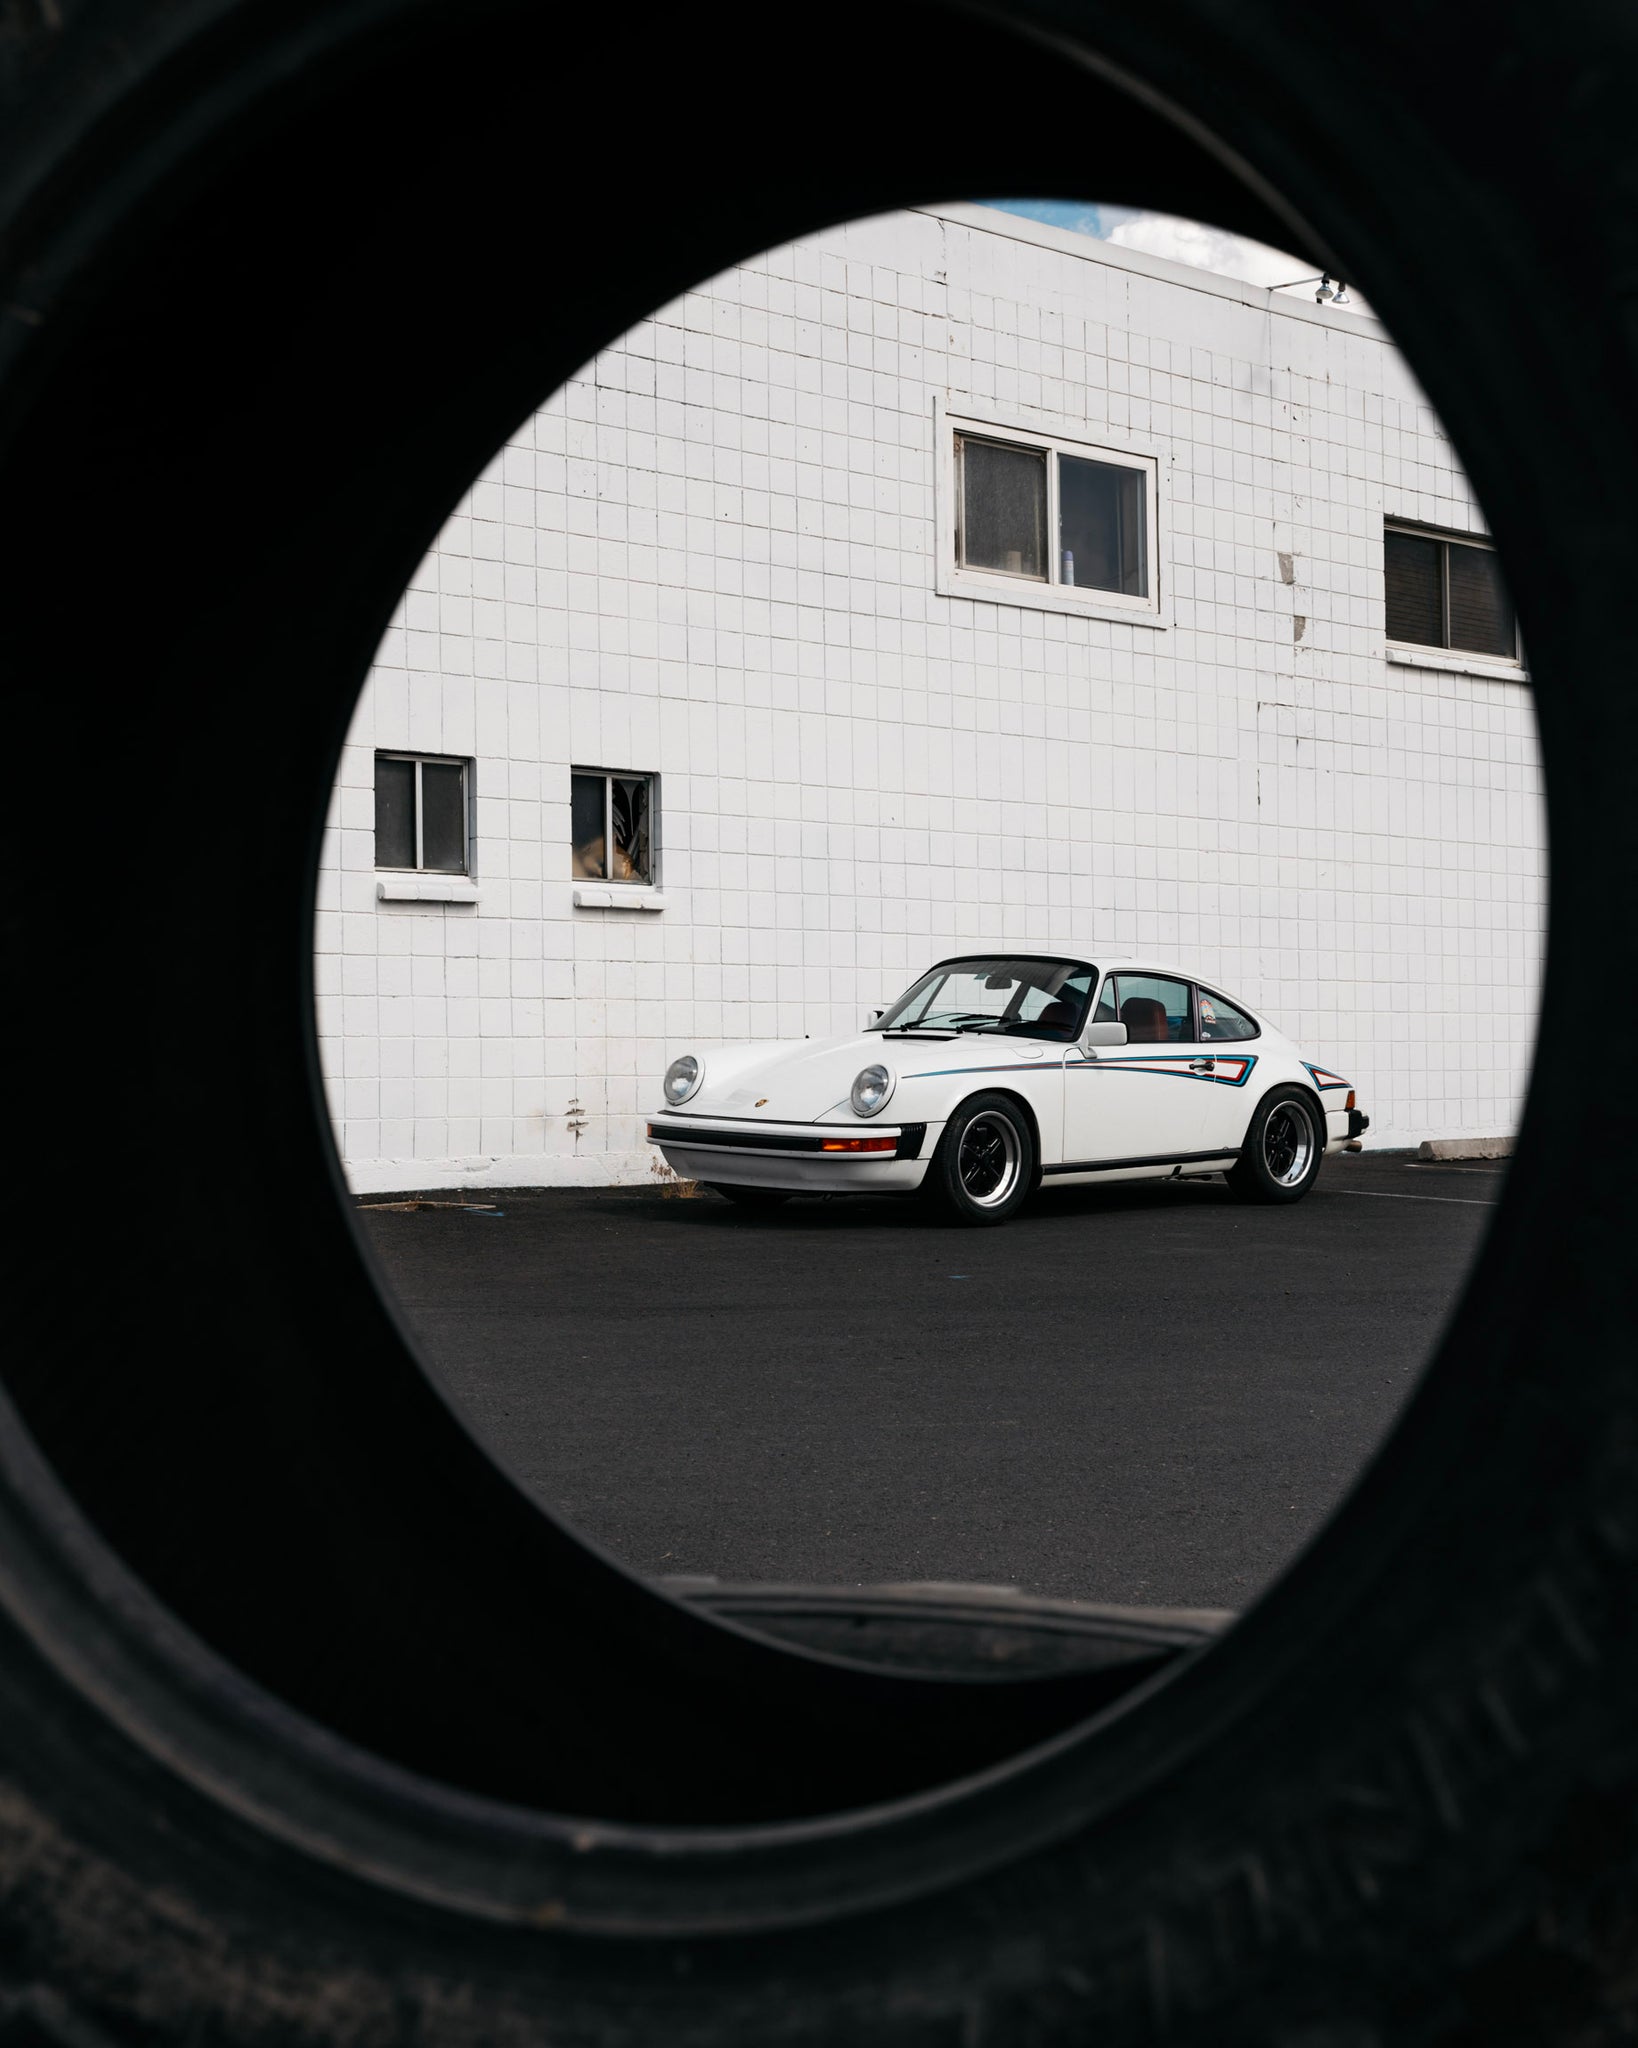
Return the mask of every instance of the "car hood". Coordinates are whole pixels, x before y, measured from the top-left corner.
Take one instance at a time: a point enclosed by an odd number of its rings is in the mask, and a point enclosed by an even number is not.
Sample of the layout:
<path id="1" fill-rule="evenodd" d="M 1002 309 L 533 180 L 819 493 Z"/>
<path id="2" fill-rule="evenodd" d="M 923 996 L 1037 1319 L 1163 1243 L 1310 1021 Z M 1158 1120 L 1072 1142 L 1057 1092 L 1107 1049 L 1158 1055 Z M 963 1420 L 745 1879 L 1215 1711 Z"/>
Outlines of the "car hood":
<path id="1" fill-rule="evenodd" d="M 854 1120 L 848 1098 L 852 1083 L 862 1068 L 879 1062 L 899 1077 L 934 1062 L 930 1055 L 948 1055 L 948 1042 L 884 1041 L 880 1034 L 855 1034 L 841 1039 L 792 1041 L 708 1048 L 698 1053 L 705 1069 L 701 1088 L 677 1112 L 785 1122 L 809 1122 L 831 1115 Z M 892 1123 L 895 1105 L 891 1099 L 876 1121 Z"/>

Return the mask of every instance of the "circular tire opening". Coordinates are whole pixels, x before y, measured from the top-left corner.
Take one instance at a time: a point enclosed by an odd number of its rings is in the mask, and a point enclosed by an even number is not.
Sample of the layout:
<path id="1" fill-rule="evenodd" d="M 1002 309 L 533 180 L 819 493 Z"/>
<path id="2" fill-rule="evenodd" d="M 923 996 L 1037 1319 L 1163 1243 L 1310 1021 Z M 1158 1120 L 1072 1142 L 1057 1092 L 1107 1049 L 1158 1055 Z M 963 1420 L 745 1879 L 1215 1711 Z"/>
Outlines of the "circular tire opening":
<path id="1" fill-rule="evenodd" d="M 1145 141 L 1175 186 L 1133 196 L 1287 243 L 1307 235 L 1260 193 L 1294 191 L 1386 315 L 1453 431 L 1507 554 L 1539 688 L 1553 808 L 1555 958 L 1572 950 L 1595 900 L 1562 878 L 1598 874 L 1599 958 L 1633 899 L 1619 702 L 1620 579 L 1586 572 L 1629 551 L 1627 372 L 1604 272 L 1555 246 L 1552 207 L 1573 196 L 1600 246 L 1617 246 L 1629 126 L 1595 88 L 1576 100 L 1581 155 L 1529 184 L 1494 135 L 1565 117 L 1566 76 L 1545 62 L 1494 77 L 1482 121 L 1441 52 L 1407 78 L 1387 24 L 1189 17 L 1190 36 L 1080 17 L 1039 44 L 972 14 L 875 19 L 869 68 L 842 32 L 814 40 L 777 105 L 758 87 L 767 40 L 750 19 L 622 37 L 631 131 L 665 133 L 686 81 L 744 117 L 703 141 L 709 217 L 637 226 L 612 256 L 605 209 L 555 221 L 552 275 L 517 262 L 515 195 L 568 187 L 587 140 L 578 118 L 541 140 L 540 78 L 580 109 L 611 52 L 516 15 L 333 11 L 312 26 L 234 12 L 129 28 L 113 71 L 101 22 L 24 37 L 17 89 L 52 86 L 13 146 L 14 286 L 3 348 L 6 539 L 25 758 L 74 765 L 93 830 L 64 845 L 43 775 L 29 844 L 60 850 L 16 912 L 51 1011 L 24 1024 L 15 1073 L 122 1076 L 185 1162 L 165 1194 L 123 1206 L 94 1287 L 47 1289 L 60 1238 L 27 1256 L 5 1523 L 12 1879 L 26 1981 L 168 2038 L 207 2014 L 228 2040 L 287 2010 L 312 2040 L 344 2037 L 318 1995 L 344 1959 L 370 1998 L 400 1990 L 432 2038 L 474 2038 L 554 2004 L 565 2040 L 724 2038 L 796 2009 L 810 2039 L 850 2027 L 1069 2040 L 1095 2015 L 1136 2038 L 1250 2039 L 1335 2022 L 1432 2038 L 1447 2013 L 1590 2011 L 1630 1900 L 1630 1755 L 1633 1411 L 1625 1186 L 1608 1103 L 1567 1051 L 1572 988 L 1548 977 L 1539 1066 L 1509 1194 L 1424 1393 L 1322 1543 L 1219 1649 L 1134 1712 L 1074 1735 L 1099 1700 L 1085 1679 L 951 1689 L 803 1658 L 667 1602 L 554 1527 L 498 1475 L 419 1376 L 342 1215 L 301 986 L 319 817 L 348 705 L 399 589 L 467 478 L 538 396 L 650 304 L 750 247 L 931 190 L 1123 189 Z M 152 817 L 129 765 L 159 752 L 175 785 L 238 765 L 232 860 L 197 867 L 174 919 L 122 904 L 86 929 L 114 863 L 140 859 Z M 20 1157 L 96 1156 L 109 1119 L 100 1082 L 95 1113 L 31 1089 Z M 1505 323 L 1440 289 L 1454 236 L 1513 309 Z M 947 109 L 979 74 L 1005 117 L 964 143 Z M 1554 40 L 1628 70 L 1611 32 L 1580 11 Z M 129 1938 L 87 1914 L 50 1870 L 105 1883 Z M 866 141 L 842 188 L 825 166 L 839 103 Z M 450 290 L 403 299 L 430 243 L 459 253 Z M 1159 95 L 1217 126 L 1212 151 L 1147 110 Z M 1568 460 L 1586 493 L 1558 522 L 1543 515 Z M 214 1174 L 225 1140 L 264 1162 L 253 1177 Z M 754 141 L 779 176 L 728 176 Z M 95 720 L 65 698 L 66 676 L 91 679 Z M 1131 98 L 1102 81 L 1107 63 L 1145 81 Z"/>

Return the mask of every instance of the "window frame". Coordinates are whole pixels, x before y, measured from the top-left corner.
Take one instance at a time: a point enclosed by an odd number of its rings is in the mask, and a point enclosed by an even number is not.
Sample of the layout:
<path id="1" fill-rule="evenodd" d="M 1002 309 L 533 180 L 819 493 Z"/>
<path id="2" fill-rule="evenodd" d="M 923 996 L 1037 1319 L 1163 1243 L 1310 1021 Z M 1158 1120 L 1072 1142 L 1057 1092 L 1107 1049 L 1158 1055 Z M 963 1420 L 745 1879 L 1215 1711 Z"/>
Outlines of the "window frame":
<path id="1" fill-rule="evenodd" d="M 571 884 L 577 888 L 590 889 L 657 890 L 661 887 L 660 809 L 659 798 L 660 776 L 658 772 L 632 769 L 610 769 L 574 763 L 570 768 L 571 829 L 569 846 L 571 866 Z M 645 782 L 648 786 L 650 865 L 649 875 L 641 878 L 589 877 L 576 876 L 572 872 L 573 855 L 572 796 L 573 780 L 575 776 L 601 777 L 604 787 L 603 814 L 603 834 L 605 868 L 609 868 L 613 837 L 613 784 L 616 779 Z"/>
<path id="2" fill-rule="evenodd" d="M 1090 977 L 1080 1022 L 1063 1037 L 1040 1034 L 1039 1042 L 1072 1048 L 1081 1042 L 1092 1013 L 1093 1003 L 1100 984 L 1100 972 L 1094 963 L 1076 956 L 997 952 L 952 957 L 934 962 L 896 1001 L 877 1013 L 866 1029 L 893 1036 L 926 1028 L 920 1021 L 888 1025 L 885 1020 L 895 1014 L 924 981 L 929 984 L 921 1011 L 924 1018 L 927 1003 L 943 988 L 953 970 L 972 969 L 986 963 L 1062 966 L 1073 970 L 1064 980 L 1072 979 L 1074 973 L 1084 972 Z M 991 1034 L 997 1036 L 1037 1036 L 1024 1030 L 1011 1028 Z M 944 975 L 944 980 L 934 984 L 934 976 Z M 1022 1005 L 1022 988 L 1016 999 Z"/>
<path id="3" fill-rule="evenodd" d="M 1384 647 L 1389 658 L 1404 662 L 1415 657 L 1432 662 L 1435 666 L 1486 673 L 1518 673 L 1525 669 L 1523 647 L 1515 607 L 1513 625 L 1513 653 L 1505 656 L 1450 645 L 1450 598 L 1449 553 L 1451 546 L 1463 546 L 1497 555 L 1496 545 L 1488 535 L 1460 532 L 1385 513 L 1382 526 L 1384 549 L 1381 587 L 1383 606 Z M 1446 638 L 1440 643 L 1397 640 L 1387 634 L 1387 588 L 1386 539 L 1391 532 L 1440 544 L 1440 594 L 1442 630 Z"/>
<path id="4" fill-rule="evenodd" d="M 1085 438 L 1086 426 L 1054 419 L 1018 420 L 969 409 L 967 405 L 934 399 L 936 514 L 935 586 L 939 593 L 1163 628 L 1169 626 L 1169 580 L 1163 562 L 1162 456 L 1157 449 Z M 1149 588 L 1143 597 L 1061 582 L 1059 455 L 1139 472 L 1146 478 L 1144 546 Z M 961 437 L 1046 454 L 1046 576 L 1039 578 L 1007 571 L 967 567 L 960 559 L 964 483 L 959 453 Z"/>
<path id="5" fill-rule="evenodd" d="M 1190 978 L 1171 971 L 1111 968 L 1103 972 L 1089 1001 L 1086 1017 L 1087 1024 L 1097 1021 L 1097 1011 L 1112 983 L 1117 994 L 1115 1021 L 1119 1021 L 1118 989 L 1122 980 L 1128 978 L 1175 984 L 1185 989 L 1188 1000 L 1188 1034 L 1181 1038 L 1164 1042 L 1171 1045 L 1200 1044 L 1198 1005 L 1200 986 Z M 1146 1041 L 1127 1041 L 1140 1045 Z"/>
<path id="6" fill-rule="evenodd" d="M 407 868 L 383 865 L 377 856 L 374 861 L 374 871 L 379 874 L 407 874 L 452 880 L 475 877 L 475 758 L 429 754 L 401 748 L 378 747 L 373 750 L 372 763 L 383 759 L 411 763 L 415 766 L 414 795 L 414 847 L 417 865 Z M 461 774 L 461 811 L 463 819 L 463 865 L 459 871 L 427 868 L 424 863 L 424 809 L 422 768 L 426 765 L 458 768 Z M 374 823 L 372 854 L 379 855 L 379 812 Z"/>
<path id="7" fill-rule="evenodd" d="M 1208 985 L 1194 983 L 1193 987 L 1194 1017 L 1197 1043 L 1204 1045 L 1235 1045 L 1255 1042 L 1261 1035 L 1261 1024 L 1243 1003 L 1230 998 Z M 1250 1025 L 1251 1029 L 1247 1037 L 1228 1039 L 1206 1039 L 1203 1034 L 1200 1010 L 1201 997 L 1223 1004 Z"/>

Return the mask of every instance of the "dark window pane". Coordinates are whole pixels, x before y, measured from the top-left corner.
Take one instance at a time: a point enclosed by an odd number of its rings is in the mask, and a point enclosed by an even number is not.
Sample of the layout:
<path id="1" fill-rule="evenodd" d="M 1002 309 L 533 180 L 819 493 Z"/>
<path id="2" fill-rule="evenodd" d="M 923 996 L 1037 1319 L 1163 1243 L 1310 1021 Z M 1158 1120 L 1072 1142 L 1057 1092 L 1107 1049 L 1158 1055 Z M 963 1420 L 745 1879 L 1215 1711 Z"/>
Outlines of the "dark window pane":
<path id="1" fill-rule="evenodd" d="M 613 840 L 612 879 L 645 882 L 651 881 L 650 787 L 647 778 L 614 777 L 612 784 L 612 810 Z"/>
<path id="2" fill-rule="evenodd" d="M 1501 577 L 1499 558 L 1492 550 L 1451 543 L 1448 548 L 1450 646 L 1460 650 L 1512 659 L 1517 654 L 1513 608 Z"/>
<path id="3" fill-rule="evenodd" d="M 1145 477 L 1142 471 L 1065 456 L 1059 458 L 1060 520 L 1060 579 L 1063 584 L 1140 596 L 1147 594 L 1146 556 Z"/>
<path id="4" fill-rule="evenodd" d="M 1203 1041 L 1226 1042 L 1250 1040 L 1258 1034 L 1251 1021 L 1220 996 L 1201 988 L 1199 995 L 1200 1036 Z"/>
<path id="5" fill-rule="evenodd" d="M 1116 987 L 1115 978 L 1111 976 L 1105 978 L 1094 1017 L 1094 1023 L 1111 1023 L 1119 1021 L 1116 1000 Z"/>
<path id="6" fill-rule="evenodd" d="M 964 565 L 1045 580 L 1046 464 L 1044 453 L 964 439 L 958 442 L 961 460 L 961 558 Z"/>
<path id="7" fill-rule="evenodd" d="M 422 866 L 427 870 L 446 873 L 465 873 L 467 865 L 467 824 L 463 768 L 458 764 L 426 763 L 422 763 Z"/>
<path id="8" fill-rule="evenodd" d="M 1073 975 L 1064 965 L 1015 963 L 1023 978 L 1019 998 L 1008 1006 L 1001 1029 L 1068 1042 L 1076 1036 L 1086 1011 L 1090 976 L 1084 971 Z"/>
<path id="9" fill-rule="evenodd" d="M 571 777 L 571 818 L 572 874 L 574 879 L 606 879 L 604 857 L 605 777 L 576 774 Z"/>
<path id="10" fill-rule="evenodd" d="M 1119 1020 L 1127 1025 L 1129 1043 L 1184 1042 L 1192 1038 L 1189 990 L 1186 984 L 1166 978 L 1122 974 L 1118 978 Z"/>
<path id="11" fill-rule="evenodd" d="M 415 762 L 375 756 L 375 863 L 378 868 L 410 869 L 415 867 L 414 793 Z"/>
<path id="12" fill-rule="evenodd" d="M 1389 530 L 1385 535 L 1386 628 L 1389 640 L 1429 646 L 1445 646 L 1441 564 L 1442 542 Z"/>

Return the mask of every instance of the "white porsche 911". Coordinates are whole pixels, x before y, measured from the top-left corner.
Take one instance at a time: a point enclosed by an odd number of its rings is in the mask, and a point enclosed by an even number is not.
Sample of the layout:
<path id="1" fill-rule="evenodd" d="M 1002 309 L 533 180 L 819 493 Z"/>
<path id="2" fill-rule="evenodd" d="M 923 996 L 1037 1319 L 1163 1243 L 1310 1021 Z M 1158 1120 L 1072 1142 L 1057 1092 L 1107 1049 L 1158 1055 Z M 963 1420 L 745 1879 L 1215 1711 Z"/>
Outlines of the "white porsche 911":
<path id="1" fill-rule="evenodd" d="M 1243 1199 L 1276 1203 L 1298 1201 L 1314 1183 L 1323 1156 L 1369 1127 L 1348 1080 L 1312 1062 L 1264 1019 L 1181 971 L 1146 963 L 1096 965 L 1071 957 L 983 954 L 940 961 L 860 1034 L 834 1040 L 736 1044 L 687 1053 L 670 1063 L 663 1082 L 666 1106 L 647 1127 L 671 1169 L 745 1205 L 766 1206 L 806 1192 L 923 1193 L 969 1224 L 1005 1221 L 1035 1187 L 1223 1174 Z"/>

